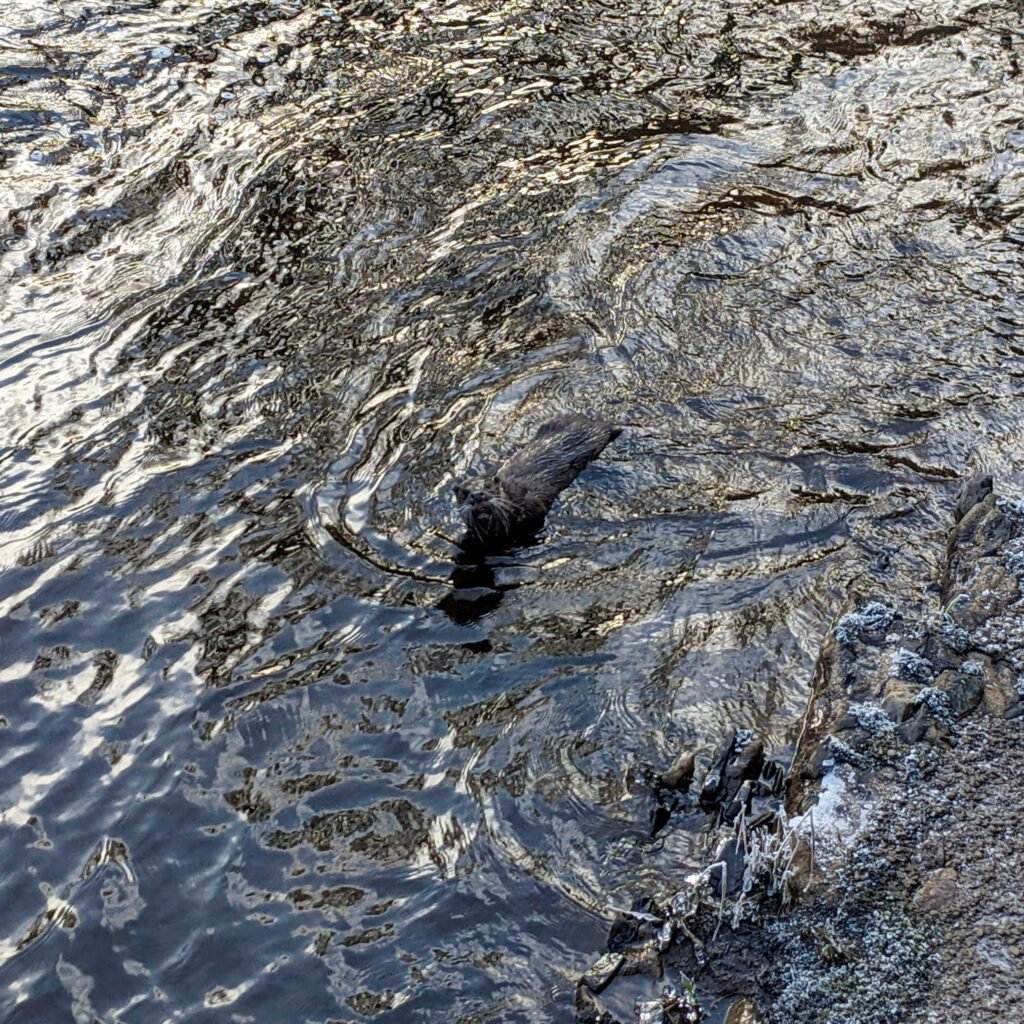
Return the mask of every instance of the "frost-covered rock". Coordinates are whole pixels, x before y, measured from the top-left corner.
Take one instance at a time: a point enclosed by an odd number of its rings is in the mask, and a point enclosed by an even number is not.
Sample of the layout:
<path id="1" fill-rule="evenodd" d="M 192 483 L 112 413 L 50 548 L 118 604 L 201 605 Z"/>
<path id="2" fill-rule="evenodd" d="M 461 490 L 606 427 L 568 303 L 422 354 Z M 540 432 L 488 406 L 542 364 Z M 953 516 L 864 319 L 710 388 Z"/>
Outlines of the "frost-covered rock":
<path id="1" fill-rule="evenodd" d="M 880 602 L 875 601 L 867 603 L 861 610 L 848 613 L 840 618 L 835 628 L 835 635 L 841 644 L 852 645 L 865 633 L 882 633 L 887 630 L 895 619 L 895 611 Z"/>
<path id="2" fill-rule="evenodd" d="M 928 659 L 904 647 L 900 647 L 891 654 L 891 668 L 894 675 L 907 681 L 927 685 L 931 683 L 934 677 L 934 668 Z"/>

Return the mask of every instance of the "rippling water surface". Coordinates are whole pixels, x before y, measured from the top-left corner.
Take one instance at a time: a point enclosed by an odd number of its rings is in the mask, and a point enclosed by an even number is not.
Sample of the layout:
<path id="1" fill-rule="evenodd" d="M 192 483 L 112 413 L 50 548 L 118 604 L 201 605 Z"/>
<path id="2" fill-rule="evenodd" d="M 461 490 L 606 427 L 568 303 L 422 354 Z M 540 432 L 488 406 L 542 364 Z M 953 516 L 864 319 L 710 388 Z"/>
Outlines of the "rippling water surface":
<path id="1" fill-rule="evenodd" d="M 610 917 L 640 889 L 666 888 L 701 860 L 699 822 L 681 817 L 651 843 L 638 769 L 710 750 L 734 723 L 761 731 L 777 758 L 789 753 L 819 641 L 848 593 L 926 578 L 937 558 L 958 475 L 985 466 L 1006 483 L 1021 470 L 1024 121 L 1019 18 L 1000 3 L 579 2 L 103 2 L 0 0 L 0 333 L 0 750 L 0 1018 L 5 1022 L 551 1021 L 570 1017 L 575 979 L 603 946 Z M 450 484 L 479 459 L 506 454 L 555 410 L 596 411 L 629 428 L 557 504 L 541 542 L 475 567 L 458 564 Z"/>

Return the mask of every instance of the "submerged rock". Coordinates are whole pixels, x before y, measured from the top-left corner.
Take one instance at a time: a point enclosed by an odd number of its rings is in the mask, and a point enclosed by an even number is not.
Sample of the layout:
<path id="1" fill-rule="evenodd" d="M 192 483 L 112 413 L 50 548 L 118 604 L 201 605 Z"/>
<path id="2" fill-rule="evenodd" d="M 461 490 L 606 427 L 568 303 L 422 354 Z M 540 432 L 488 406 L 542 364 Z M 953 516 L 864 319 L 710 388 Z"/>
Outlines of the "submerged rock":
<path id="1" fill-rule="evenodd" d="M 695 758 L 693 754 L 689 753 L 680 758 L 671 768 L 662 775 L 660 781 L 663 788 L 673 790 L 685 792 L 689 787 L 692 781 L 695 769 Z"/>
<path id="2" fill-rule="evenodd" d="M 655 837 L 669 822 L 673 814 L 682 807 L 686 806 L 685 798 L 693 778 L 695 767 L 695 758 L 692 753 L 683 756 L 664 773 L 658 774 L 648 771 L 646 775 L 653 799 L 650 811 L 651 836 Z"/>
<path id="3" fill-rule="evenodd" d="M 707 810 L 730 804 L 736 797 L 744 781 L 757 779 L 764 765 L 764 741 L 747 730 L 734 730 L 716 752 L 701 784 L 700 793 L 700 804 Z"/>

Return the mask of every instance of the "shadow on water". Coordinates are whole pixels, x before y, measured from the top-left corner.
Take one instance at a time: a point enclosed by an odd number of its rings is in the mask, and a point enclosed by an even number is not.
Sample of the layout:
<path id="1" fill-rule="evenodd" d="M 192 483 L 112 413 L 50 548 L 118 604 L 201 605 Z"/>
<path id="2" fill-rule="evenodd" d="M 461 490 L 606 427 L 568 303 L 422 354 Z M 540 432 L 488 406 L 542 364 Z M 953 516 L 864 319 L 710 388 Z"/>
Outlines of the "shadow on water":
<path id="1" fill-rule="evenodd" d="M 2 1021 L 543 1021 L 567 1019 L 576 980 L 636 891 L 666 891 L 704 855 L 696 816 L 673 816 L 651 842 L 649 796 L 636 780 L 692 751 L 705 760 L 734 725 L 760 733 L 772 758 L 788 757 L 820 638 L 849 592 L 934 576 L 959 477 L 975 468 L 1015 481 L 1021 469 L 1021 35 L 1005 8 L 943 0 L 925 10 L 794 4 L 432 3 L 0 4 L 0 273 L 0 395 L 0 739 L 0 980 Z M 560 497 L 537 544 L 480 562 L 458 558 L 450 487 L 474 459 L 511 452 L 556 410 L 596 413 L 631 428 Z"/>
<path id="2" fill-rule="evenodd" d="M 499 587 L 496 581 L 495 570 L 485 555 L 460 554 L 449 581 L 451 589 L 438 603 L 438 607 L 456 624 L 465 625 L 476 622 L 496 609 L 499 605 L 506 591 L 515 588 L 515 584 Z"/>

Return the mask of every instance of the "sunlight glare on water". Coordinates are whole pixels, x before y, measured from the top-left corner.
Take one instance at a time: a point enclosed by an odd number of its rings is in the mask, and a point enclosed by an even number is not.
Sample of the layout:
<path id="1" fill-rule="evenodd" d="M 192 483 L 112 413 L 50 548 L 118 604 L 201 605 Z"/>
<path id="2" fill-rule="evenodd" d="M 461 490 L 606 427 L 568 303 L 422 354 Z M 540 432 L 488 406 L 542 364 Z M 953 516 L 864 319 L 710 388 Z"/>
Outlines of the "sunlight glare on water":
<path id="1" fill-rule="evenodd" d="M 0 744 L 0 1021 L 567 1021 L 577 978 L 603 947 L 612 913 L 641 891 L 669 891 L 701 863 L 701 818 L 681 815 L 652 843 L 640 770 L 711 751 L 733 725 L 757 730 L 779 760 L 789 755 L 821 638 L 848 595 L 933 577 L 959 476 L 979 468 L 1013 481 L 1021 470 L 1022 39 L 1016 17 L 1001 5 L 582 3 L 59 3 L 0 2 L 0 395 Z M 596 412 L 627 429 L 557 502 L 540 542 L 474 566 L 459 557 L 451 485 L 470 468 L 508 454 L 556 411 Z"/>

